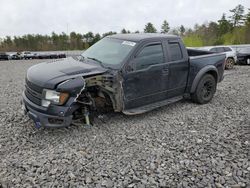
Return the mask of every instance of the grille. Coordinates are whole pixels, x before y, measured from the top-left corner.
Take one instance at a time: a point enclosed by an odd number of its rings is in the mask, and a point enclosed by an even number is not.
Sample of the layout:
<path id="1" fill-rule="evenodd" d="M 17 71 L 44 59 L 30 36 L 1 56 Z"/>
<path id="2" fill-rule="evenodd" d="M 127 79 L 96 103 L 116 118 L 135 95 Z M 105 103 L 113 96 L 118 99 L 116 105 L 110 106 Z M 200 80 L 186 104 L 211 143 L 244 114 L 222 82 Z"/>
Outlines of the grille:
<path id="1" fill-rule="evenodd" d="M 34 97 L 32 94 L 27 91 L 27 90 L 26 88 L 25 94 L 28 99 L 34 103 L 40 106 L 41 104 L 41 99 Z"/>
<path id="2" fill-rule="evenodd" d="M 34 103 L 40 106 L 41 105 L 42 95 L 42 91 L 43 89 L 41 87 L 37 86 L 34 84 L 30 82 L 26 79 L 26 85 L 25 94 L 28 99 Z"/>
<path id="3" fill-rule="evenodd" d="M 26 77 L 26 84 L 30 89 L 39 93 L 42 93 L 43 89 L 42 87 L 35 85 L 37 84 L 32 83 L 29 81 L 28 80 Z"/>

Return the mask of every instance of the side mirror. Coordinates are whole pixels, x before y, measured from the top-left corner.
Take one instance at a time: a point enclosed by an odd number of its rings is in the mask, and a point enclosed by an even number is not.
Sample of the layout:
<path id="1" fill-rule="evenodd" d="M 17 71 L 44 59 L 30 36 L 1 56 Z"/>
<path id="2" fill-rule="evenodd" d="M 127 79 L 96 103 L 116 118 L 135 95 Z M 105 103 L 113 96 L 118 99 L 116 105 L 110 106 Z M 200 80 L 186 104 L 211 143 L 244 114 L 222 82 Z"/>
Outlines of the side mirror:
<path id="1" fill-rule="evenodd" d="M 83 56 L 79 55 L 80 56 L 76 56 L 76 57 L 78 61 L 82 61 L 84 59 Z"/>
<path id="2" fill-rule="evenodd" d="M 134 71 L 136 66 L 136 62 L 134 58 L 133 60 L 132 60 L 127 64 L 125 68 L 126 72 L 130 72 Z"/>

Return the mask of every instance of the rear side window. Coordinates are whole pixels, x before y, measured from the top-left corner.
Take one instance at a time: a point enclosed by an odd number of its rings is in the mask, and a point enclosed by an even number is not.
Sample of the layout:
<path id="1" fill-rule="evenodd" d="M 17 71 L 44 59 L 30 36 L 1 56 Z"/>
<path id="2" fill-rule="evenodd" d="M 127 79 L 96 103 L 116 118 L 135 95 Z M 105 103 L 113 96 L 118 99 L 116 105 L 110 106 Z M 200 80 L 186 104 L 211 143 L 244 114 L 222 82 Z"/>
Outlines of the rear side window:
<path id="1" fill-rule="evenodd" d="M 232 51 L 231 48 L 227 47 L 224 47 L 224 50 L 225 52 Z"/>
<path id="2" fill-rule="evenodd" d="M 146 46 L 137 54 L 136 59 L 136 69 L 139 70 L 144 69 L 152 65 L 159 64 L 163 63 L 164 62 L 164 58 L 162 46 L 160 43 L 156 43 L 154 44 L 150 44 Z"/>
<path id="3" fill-rule="evenodd" d="M 168 45 L 169 45 L 170 57 L 170 61 L 177 61 L 183 59 L 183 56 L 181 48 L 178 42 L 169 42 Z"/>
<path id="4" fill-rule="evenodd" d="M 222 47 L 218 47 L 217 50 L 217 52 L 222 53 L 220 52 L 224 52 L 224 48 Z"/>

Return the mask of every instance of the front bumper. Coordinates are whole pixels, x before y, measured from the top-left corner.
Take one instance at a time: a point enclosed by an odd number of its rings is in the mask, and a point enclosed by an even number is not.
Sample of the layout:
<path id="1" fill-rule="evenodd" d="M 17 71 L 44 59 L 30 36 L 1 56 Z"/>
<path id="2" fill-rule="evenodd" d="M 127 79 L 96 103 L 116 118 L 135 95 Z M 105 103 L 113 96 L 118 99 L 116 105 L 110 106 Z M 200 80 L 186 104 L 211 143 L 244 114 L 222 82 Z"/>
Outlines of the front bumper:
<path id="1" fill-rule="evenodd" d="M 73 116 L 72 114 L 78 107 L 77 105 L 67 106 L 54 106 L 49 109 L 41 106 L 39 106 L 30 101 L 26 96 L 24 92 L 22 95 L 22 103 L 24 110 L 29 117 L 30 118 L 34 121 L 35 125 L 37 128 L 44 127 L 56 128 L 65 127 L 69 126 L 71 124 Z"/>

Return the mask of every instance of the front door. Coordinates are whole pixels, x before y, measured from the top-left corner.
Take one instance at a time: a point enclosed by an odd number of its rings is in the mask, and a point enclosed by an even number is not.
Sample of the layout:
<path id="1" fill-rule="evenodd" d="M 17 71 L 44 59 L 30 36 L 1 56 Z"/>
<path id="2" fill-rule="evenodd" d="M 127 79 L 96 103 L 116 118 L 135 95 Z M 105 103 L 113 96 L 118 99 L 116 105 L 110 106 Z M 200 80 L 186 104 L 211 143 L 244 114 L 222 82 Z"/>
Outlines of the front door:
<path id="1" fill-rule="evenodd" d="M 138 51 L 134 57 L 129 64 L 132 68 L 132 69 L 126 72 L 123 77 L 124 79 L 123 84 L 125 109 L 130 109 L 142 106 L 162 100 L 167 98 L 168 78 L 169 70 L 169 66 L 165 58 L 162 42 L 158 41 L 156 42 L 152 42 L 144 44 Z"/>

